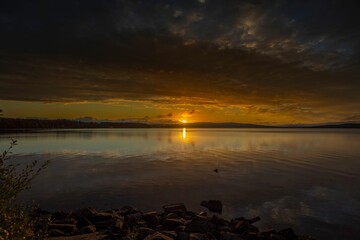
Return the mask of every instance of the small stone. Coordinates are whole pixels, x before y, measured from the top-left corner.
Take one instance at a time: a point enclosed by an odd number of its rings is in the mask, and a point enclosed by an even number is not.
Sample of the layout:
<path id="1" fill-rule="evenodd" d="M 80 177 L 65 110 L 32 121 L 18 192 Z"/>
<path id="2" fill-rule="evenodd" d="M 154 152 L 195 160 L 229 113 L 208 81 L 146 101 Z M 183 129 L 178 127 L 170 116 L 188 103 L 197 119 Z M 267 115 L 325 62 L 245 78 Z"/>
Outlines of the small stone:
<path id="1" fill-rule="evenodd" d="M 169 218 L 171 219 L 166 219 L 162 221 L 163 226 L 167 228 L 173 228 L 184 224 L 184 221 L 180 219 L 173 219 Z"/>
<path id="2" fill-rule="evenodd" d="M 123 206 L 119 212 L 121 215 L 125 215 L 137 213 L 138 211 L 137 209 L 131 206 L 124 206 L 124 208 Z"/>
<path id="3" fill-rule="evenodd" d="M 189 240 L 190 234 L 186 232 L 180 231 L 182 232 L 178 232 L 178 238 L 176 239 L 181 240 Z"/>
<path id="4" fill-rule="evenodd" d="M 49 230 L 55 229 L 59 230 L 63 232 L 67 235 L 73 235 L 78 232 L 77 226 L 73 224 L 56 224 L 52 223 L 48 225 Z"/>
<path id="5" fill-rule="evenodd" d="M 228 226 L 229 224 L 229 222 L 224 219 L 221 218 L 215 215 L 211 218 L 210 222 L 211 222 L 218 226 Z"/>
<path id="6" fill-rule="evenodd" d="M 222 212 L 222 202 L 218 200 L 211 200 L 207 201 L 202 201 L 200 205 L 207 208 L 208 209 L 213 212 L 220 213 Z"/>
<path id="7" fill-rule="evenodd" d="M 287 240 L 285 237 L 279 234 L 271 234 L 270 239 L 273 240 Z"/>
<path id="8" fill-rule="evenodd" d="M 51 237 L 55 237 L 66 236 L 66 234 L 62 231 L 58 229 L 51 229 L 50 231 L 49 229 L 48 235 Z"/>
<path id="9" fill-rule="evenodd" d="M 129 214 L 126 216 L 126 220 L 129 222 L 130 222 L 134 223 L 139 221 L 142 220 L 143 214 L 141 212 L 137 212 L 135 213 Z"/>
<path id="10" fill-rule="evenodd" d="M 143 239 L 146 240 L 174 240 L 174 238 L 172 238 L 166 235 L 159 232 L 155 232 L 155 233 L 150 234 Z"/>
<path id="11" fill-rule="evenodd" d="M 178 235 L 176 232 L 177 231 L 161 231 L 161 233 L 174 239 L 176 239 Z"/>
<path id="12" fill-rule="evenodd" d="M 77 211 L 72 214 L 75 215 L 75 218 L 80 215 L 81 216 L 83 216 L 87 218 L 91 218 L 94 215 L 98 213 L 95 209 L 91 207 L 86 207 L 88 208 L 84 208 Z"/>
<path id="13" fill-rule="evenodd" d="M 205 240 L 205 238 L 203 234 L 199 233 L 191 233 L 189 237 L 189 240 Z"/>
<path id="14" fill-rule="evenodd" d="M 168 204 L 163 206 L 163 210 L 164 208 L 165 213 L 178 212 L 186 212 L 186 206 L 182 203 L 179 203 L 175 204 Z"/>
<path id="15" fill-rule="evenodd" d="M 252 224 L 257 222 L 261 220 L 262 219 L 258 216 L 250 219 L 245 220 L 250 224 Z"/>
<path id="16" fill-rule="evenodd" d="M 178 218 L 179 217 L 176 213 L 172 212 L 168 214 L 167 214 L 165 218 Z"/>
<path id="17" fill-rule="evenodd" d="M 96 227 L 93 225 L 89 225 L 84 227 L 79 231 L 84 234 L 90 233 L 92 233 L 96 232 Z"/>
<path id="18" fill-rule="evenodd" d="M 245 239 L 241 237 L 241 235 L 233 233 L 227 232 L 222 231 L 220 234 L 220 239 L 223 240 L 242 240 Z"/>
<path id="19" fill-rule="evenodd" d="M 185 231 L 188 232 L 193 232 L 204 233 L 208 232 L 212 229 L 215 228 L 215 225 L 206 220 L 195 219 L 189 224 L 185 227 Z"/>
<path id="20" fill-rule="evenodd" d="M 199 216 L 203 216 L 204 217 L 205 216 L 206 218 L 207 214 L 206 212 L 201 212 L 197 215 Z"/>
<path id="21" fill-rule="evenodd" d="M 268 230 L 264 230 L 260 232 L 260 235 L 266 236 L 270 236 L 271 234 L 275 234 L 276 232 L 276 230 L 274 229 L 266 229 Z"/>

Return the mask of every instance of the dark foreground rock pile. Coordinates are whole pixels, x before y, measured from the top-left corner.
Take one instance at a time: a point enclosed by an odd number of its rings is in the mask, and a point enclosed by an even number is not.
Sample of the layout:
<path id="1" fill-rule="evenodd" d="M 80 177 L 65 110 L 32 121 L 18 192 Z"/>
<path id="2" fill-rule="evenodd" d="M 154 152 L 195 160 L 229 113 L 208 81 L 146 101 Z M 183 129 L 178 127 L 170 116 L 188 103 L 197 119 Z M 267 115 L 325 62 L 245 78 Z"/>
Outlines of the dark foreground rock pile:
<path id="1" fill-rule="evenodd" d="M 152 212 L 143 213 L 132 207 L 127 206 L 120 209 L 114 209 L 103 212 L 99 212 L 92 208 L 86 208 L 72 212 L 42 213 L 50 215 L 51 221 L 49 228 L 49 233 L 50 239 L 57 240 L 63 239 L 68 240 L 123 239 L 134 240 L 203 240 L 210 239 L 233 240 L 282 240 L 313 239 L 308 237 L 298 237 L 293 230 L 289 228 L 278 231 L 272 229 L 260 231 L 253 223 L 260 221 L 260 217 L 248 219 L 241 217 L 229 220 L 224 219 L 215 214 L 208 214 L 204 212 L 198 213 L 187 210 L 184 204 L 171 204 L 163 206 L 164 211 L 162 213 Z M 220 201 L 207 201 L 200 204 L 206 207 L 210 210 L 221 213 L 222 205 Z"/>

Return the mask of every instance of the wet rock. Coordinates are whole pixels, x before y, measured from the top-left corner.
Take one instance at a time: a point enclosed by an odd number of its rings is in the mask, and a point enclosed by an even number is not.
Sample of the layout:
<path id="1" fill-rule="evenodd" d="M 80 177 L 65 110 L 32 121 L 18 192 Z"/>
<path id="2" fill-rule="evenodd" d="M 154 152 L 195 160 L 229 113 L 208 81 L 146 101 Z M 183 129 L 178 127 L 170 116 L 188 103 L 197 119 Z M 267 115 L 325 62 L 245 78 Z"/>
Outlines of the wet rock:
<path id="1" fill-rule="evenodd" d="M 204 233 L 208 232 L 212 229 L 215 228 L 215 225 L 206 220 L 198 219 L 194 219 L 196 220 L 191 221 L 191 223 L 186 226 L 185 229 L 186 232 L 191 232 Z"/>
<path id="2" fill-rule="evenodd" d="M 167 218 L 178 218 L 179 216 L 179 215 L 173 212 L 169 213 L 164 217 Z"/>
<path id="3" fill-rule="evenodd" d="M 90 218 L 94 215 L 98 213 L 95 209 L 91 207 L 86 207 L 88 208 L 84 208 L 74 212 L 75 213 L 71 214 L 75 216 L 75 218 L 79 216 L 82 216 L 86 218 Z"/>
<path id="4" fill-rule="evenodd" d="M 262 219 L 258 216 L 250 219 L 245 220 L 250 224 L 252 224 L 257 222 L 261 220 Z"/>
<path id="5" fill-rule="evenodd" d="M 124 206 L 124 208 L 123 206 L 119 212 L 121 215 L 125 215 L 137 213 L 138 211 L 135 207 L 129 206 Z"/>
<path id="6" fill-rule="evenodd" d="M 81 215 L 77 216 L 76 219 L 77 223 L 76 224 L 79 229 L 80 229 L 86 226 L 91 225 L 93 224 L 85 217 Z"/>
<path id="7" fill-rule="evenodd" d="M 232 221 L 230 225 L 231 229 L 232 232 L 239 233 L 243 233 L 247 230 L 247 226 L 246 221 L 236 220 L 234 221 Z"/>
<path id="8" fill-rule="evenodd" d="M 48 227 L 50 231 L 54 229 L 59 230 L 63 232 L 67 235 L 73 235 L 78 232 L 77 226 L 73 224 L 56 224 L 52 223 L 51 225 L 50 223 Z"/>
<path id="9" fill-rule="evenodd" d="M 149 212 L 145 214 L 144 213 L 143 218 L 144 220 L 149 227 L 154 228 L 158 225 L 159 225 L 160 221 L 160 218 L 159 218 L 157 213 L 155 212 Z"/>
<path id="10" fill-rule="evenodd" d="M 62 231 L 58 229 L 50 229 L 48 233 L 50 237 L 54 237 L 65 236 L 67 235 Z"/>
<path id="11" fill-rule="evenodd" d="M 82 228 L 81 228 L 80 232 L 83 234 L 92 233 L 96 232 L 96 227 L 93 225 L 90 225 L 86 226 Z"/>
<path id="12" fill-rule="evenodd" d="M 220 234 L 220 239 L 223 240 L 244 240 L 241 235 L 229 232 L 224 232 L 223 230 Z"/>
<path id="13" fill-rule="evenodd" d="M 207 201 L 202 201 L 200 205 L 207 208 L 208 209 L 213 212 L 220 213 L 222 212 L 222 202 L 218 200 L 211 200 Z"/>
<path id="14" fill-rule="evenodd" d="M 138 230 L 138 239 L 143 239 L 147 236 L 154 233 L 155 231 L 153 229 L 142 227 L 141 226 Z"/>
<path id="15" fill-rule="evenodd" d="M 287 240 L 285 237 L 279 234 L 273 234 L 270 236 L 270 240 Z"/>
<path id="16" fill-rule="evenodd" d="M 205 212 L 201 212 L 197 215 L 199 216 L 206 217 L 207 215 L 207 213 Z"/>
<path id="17" fill-rule="evenodd" d="M 217 226 L 228 226 L 229 224 L 229 222 L 224 219 L 221 218 L 215 215 L 210 219 L 210 222 L 214 223 Z"/>
<path id="18" fill-rule="evenodd" d="M 71 218 L 71 213 L 62 211 L 57 211 L 59 212 L 53 212 L 55 213 L 51 214 L 53 218 L 58 220 L 62 219 L 66 219 Z"/>
<path id="19" fill-rule="evenodd" d="M 186 211 L 186 206 L 182 203 L 177 203 L 175 204 L 171 204 L 163 205 L 163 208 L 165 213 L 180 212 L 186 212 L 187 210 Z"/>
<path id="20" fill-rule="evenodd" d="M 164 234 L 159 232 L 155 232 L 155 233 L 150 234 L 143 239 L 146 240 L 174 240 L 174 238 L 172 238 Z"/>
<path id="21" fill-rule="evenodd" d="M 276 234 L 277 233 L 275 229 L 266 229 L 268 230 L 264 230 L 259 233 L 259 235 L 269 237 L 272 235 L 270 234 Z"/>
<path id="22" fill-rule="evenodd" d="M 129 214 L 126 216 L 126 220 L 131 223 L 135 223 L 141 220 L 142 220 L 143 215 L 142 214 L 141 212 L 136 212 L 134 213 Z"/>
<path id="23" fill-rule="evenodd" d="M 176 239 L 178 235 L 176 232 L 177 231 L 161 231 L 161 233 L 174 239 Z"/>
<path id="24" fill-rule="evenodd" d="M 174 228 L 184 224 L 184 221 L 180 219 L 176 219 L 168 218 L 170 219 L 165 219 L 162 221 L 162 225 L 167 228 Z"/>
<path id="25" fill-rule="evenodd" d="M 205 240 L 205 238 L 203 234 L 199 233 L 191 233 L 189 237 L 189 240 Z"/>
<path id="26" fill-rule="evenodd" d="M 186 232 L 181 231 L 177 233 L 179 234 L 178 235 L 177 239 L 180 240 L 189 240 L 190 234 Z"/>

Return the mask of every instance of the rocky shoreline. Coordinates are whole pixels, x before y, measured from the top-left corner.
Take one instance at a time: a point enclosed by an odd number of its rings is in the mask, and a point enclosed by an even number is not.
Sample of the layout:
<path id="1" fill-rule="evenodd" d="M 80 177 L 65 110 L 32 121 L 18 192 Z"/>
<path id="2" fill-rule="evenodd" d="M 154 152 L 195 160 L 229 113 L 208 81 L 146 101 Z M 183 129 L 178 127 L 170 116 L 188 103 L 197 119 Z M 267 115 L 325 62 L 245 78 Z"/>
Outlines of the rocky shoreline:
<path id="1" fill-rule="evenodd" d="M 98 240 L 102 239 L 155 240 L 203 240 L 210 239 L 233 240 L 306 240 L 314 239 L 313 237 L 297 236 L 291 228 L 282 229 L 278 231 L 274 229 L 260 230 L 254 224 L 260 220 L 260 217 L 246 219 L 242 217 L 226 220 L 220 217 L 217 213 L 221 213 L 222 209 L 222 205 L 221 201 L 216 200 L 202 201 L 201 206 L 208 208 L 213 214 L 208 214 L 205 212 L 196 213 L 188 210 L 183 203 L 163 205 L 163 213 L 151 212 L 144 213 L 133 207 L 127 206 L 117 209 L 112 209 L 104 212 L 100 212 L 95 209 L 90 207 L 71 212 L 57 212 L 51 213 L 44 211 L 38 212 L 43 216 L 49 217 L 51 222 L 48 228 L 49 239 L 56 240 Z"/>

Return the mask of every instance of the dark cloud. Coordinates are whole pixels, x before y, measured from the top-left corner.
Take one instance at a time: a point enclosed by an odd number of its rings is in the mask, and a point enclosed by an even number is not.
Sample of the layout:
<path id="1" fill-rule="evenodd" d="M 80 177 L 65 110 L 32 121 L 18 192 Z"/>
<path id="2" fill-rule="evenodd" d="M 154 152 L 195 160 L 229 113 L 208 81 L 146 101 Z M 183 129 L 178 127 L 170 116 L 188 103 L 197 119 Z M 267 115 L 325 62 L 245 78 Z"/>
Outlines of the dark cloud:
<path id="1" fill-rule="evenodd" d="M 358 6 L 357 1 L 219 1 L 212 0 L 204 1 L 127 1 L 123 0 L 95 1 L 32 1 L 7 0 L 0 3 L 0 98 L 6 100 L 53 102 L 106 101 L 117 99 L 152 102 L 156 104 L 174 104 L 185 102 L 196 105 L 226 106 L 240 104 L 264 104 L 269 106 L 252 109 L 260 113 L 290 111 L 305 114 L 316 114 L 316 109 L 328 105 L 346 105 L 354 108 L 360 105 L 359 43 Z"/>
<path id="2" fill-rule="evenodd" d="M 158 115 L 157 118 L 159 119 L 168 118 L 172 118 L 173 117 L 173 113 L 169 113 L 165 115 Z"/>

